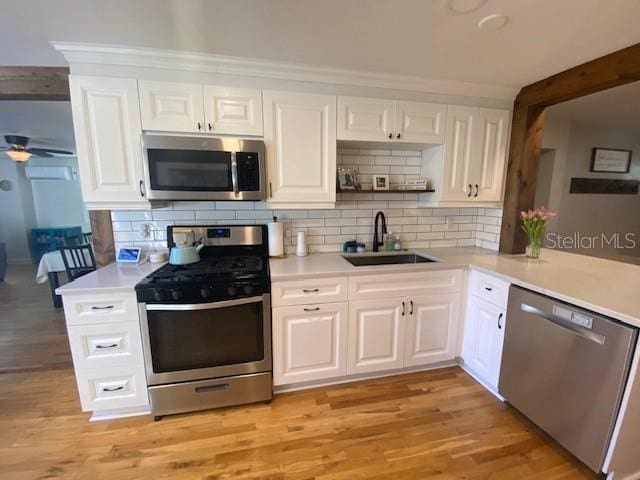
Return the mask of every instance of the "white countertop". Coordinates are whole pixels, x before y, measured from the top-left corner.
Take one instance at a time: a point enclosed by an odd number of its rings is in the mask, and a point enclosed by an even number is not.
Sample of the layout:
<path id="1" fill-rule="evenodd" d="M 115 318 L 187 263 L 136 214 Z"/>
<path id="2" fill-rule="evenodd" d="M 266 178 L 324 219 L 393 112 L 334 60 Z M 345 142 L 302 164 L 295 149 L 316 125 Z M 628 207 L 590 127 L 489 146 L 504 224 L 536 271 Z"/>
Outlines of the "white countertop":
<path id="1" fill-rule="evenodd" d="M 284 259 L 270 259 L 271 281 L 295 279 L 310 277 L 356 275 L 387 272 L 392 273 L 469 267 L 497 275 L 506 281 L 613 318 L 640 328 L 640 266 L 555 250 L 543 249 L 540 260 L 528 259 L 522 255 L 503 254 L 479 248 L 438 248 L 429 250 L 416 250 L 416 252 L 439 258 L 442 262 L 435 263 L 355 267 L 345 260 L 340 253 L 312 254 L 306 257 L 290 256 Z"/>
<path id="2" fill-rule="evenodd" d="M 154 263 L 146 262 L 141 264 L 122 264 L 114 263 L 98 269 L 56 289 L 56 293 L 60 295 L 86 293 L 109 290 L 132 290 L 139 281 L 165 264 L 167 262 L 159 263 Z"/>

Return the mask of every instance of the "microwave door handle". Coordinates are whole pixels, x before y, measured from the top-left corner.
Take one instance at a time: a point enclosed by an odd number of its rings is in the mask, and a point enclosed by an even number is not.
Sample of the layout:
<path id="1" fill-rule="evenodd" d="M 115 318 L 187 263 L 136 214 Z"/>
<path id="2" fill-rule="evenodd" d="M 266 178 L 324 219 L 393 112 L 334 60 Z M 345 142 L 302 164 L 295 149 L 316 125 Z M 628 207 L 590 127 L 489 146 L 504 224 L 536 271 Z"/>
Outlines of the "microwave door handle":
<path id="1" fill-rule="evenodd" d="M 148 311 L 188 311 L 207 310 L 228 307 L 254 303 L 258 303 L 264 301 L 263 296 L 256 296 L 252 297 L 244 298 L 241 299 L 199 304 L 146 304 L 145 308 Z"/>
<path id="2" fill-rule="evenodd" d="M 238 172 L 236 154 L 235 150 L 234 152 L 231 152 L 231 167 L 232 185 L 233 191 L 236 197 L 240 196 L 239 195 Z"/>
<path id="3" fill-rule="evenodd" d="M 546 320 L 560 327 L 570 331 L 579 336 L 593 342 L 603 345 L 606 339 L 603 335 L 596 333 L 567 321 L 555 315 L 546 313 L 544 311 L 526 303 L 521 303 L 520 310 L 525 313 L 528 313 Z"/>

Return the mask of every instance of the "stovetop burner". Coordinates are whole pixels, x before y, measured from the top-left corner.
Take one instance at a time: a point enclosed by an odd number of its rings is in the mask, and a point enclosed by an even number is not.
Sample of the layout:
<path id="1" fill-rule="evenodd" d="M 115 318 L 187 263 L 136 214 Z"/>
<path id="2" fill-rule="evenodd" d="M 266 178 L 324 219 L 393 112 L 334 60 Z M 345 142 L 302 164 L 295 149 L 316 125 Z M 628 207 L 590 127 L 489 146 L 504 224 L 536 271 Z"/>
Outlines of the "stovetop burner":
<path id="1" fill-rule="evenodd" d="M 263 274 L 264 264 L 264 260 L 259 256 L 222 256 L 205 258 L 196 263 L 185 265 L 166 265 L 147 277 L 150 283 L 169 283 L 190 282 L 203 280 L 203 277 L 208 277 L 204 280 L 232 281 L 241 277 L 249 278 Z"/>

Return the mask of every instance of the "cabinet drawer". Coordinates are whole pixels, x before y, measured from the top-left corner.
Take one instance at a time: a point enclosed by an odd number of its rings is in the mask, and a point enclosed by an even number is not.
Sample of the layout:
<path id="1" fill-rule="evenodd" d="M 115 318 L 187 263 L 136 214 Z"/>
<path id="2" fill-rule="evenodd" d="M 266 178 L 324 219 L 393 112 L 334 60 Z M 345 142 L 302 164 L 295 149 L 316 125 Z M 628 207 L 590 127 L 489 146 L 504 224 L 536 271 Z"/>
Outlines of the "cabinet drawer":
<path id="1" fill-rule="evenodd" d="M 79 295 L 67 295 L 63 296 L 64 309 L 66 321 L 68 325 L 86 325 L 99 324 L 107 322 L 138 322 L 137 300 L 134 291 L 129 292 L 102 293 Z"/>
<path id="2" fill-rule="evenodd" d="M 394 274 L 382 274 L 355 276 L 349 277 L 349 290 L 348 294 L 349 300 L 364 299 L 376 299 L 380 298 L 414 296 L 444 293 L 453 293 L 461 290 L 463 274 L 461 270 L 435 270 L 434 271 Z"/>
<path id="3" fill-rule="evenodd" d="M 76 375 L 83 411 L 99 411 L 148 405 L 147 387 L 144 366 L 139 365 L 124 367 L 119 367 L 96 370 L 98 369 L 77 370 Z"/>
<path id="4" fill-rule="evenodd" d="M 338 302 L 347 300 L 347 288 L 348 282 L 347 277 L 330 277 L 328 278 L 308 279 L 288 281 L 276 282 L 272 284 L 272 305 L 275 307 L 322 303 Z"/>
<path id="5" fill-rule="evenodd" d="M 75 368 L 79 369 L 113 367 L 139 364 L 143 364 L 142 347 L 140 329 L 138 322 L 127 322 L 113 324 L 69 326 L 68 332 Z"/>
<path id="6" fill-rule="evenodd" d="M 506 310 L 507 305 L 509 288 L 509 284 L 502 280 L 487 274 L 474 270 L 470 270 L 469 277 L 469 292 L 474 295 Z"/>

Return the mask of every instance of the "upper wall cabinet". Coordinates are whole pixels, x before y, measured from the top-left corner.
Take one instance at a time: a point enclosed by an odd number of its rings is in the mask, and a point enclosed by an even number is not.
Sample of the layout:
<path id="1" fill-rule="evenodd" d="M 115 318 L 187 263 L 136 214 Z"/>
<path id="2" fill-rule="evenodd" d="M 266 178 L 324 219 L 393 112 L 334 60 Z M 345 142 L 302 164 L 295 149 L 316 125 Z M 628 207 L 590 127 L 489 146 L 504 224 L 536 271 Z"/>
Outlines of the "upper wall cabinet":
<path id="1" fill-rule="evenodd" d="M 145 130 L 176 132 L 186 132 L 261 136 L 263 132 L 261 91 L 256 89 L 235 88 L 194 84 L 139 80 L 138 85 L 140 96 L 140 105 L 142 120 L 142 125 Z"/>
<path id="2" fill-rule="evenodd" d="M 83 197 L 89 208 L 95 207 L 148 208 L 143 180 L 142 151 L 140 140 L 141 124 L 136 80 L 132 79 L 70 76 L 70 91 L 74 128 L 78 157 L 78 163 Z"/>
<path id="3" fill-rule="evenodd" d="M 444 142 L 444 127 L 446 111 L 446 105 L 418 102 L 398 101 L 358 97 L 338 97 L 338 116 L 337 123 L 338 129 L 337 136 L 338 140 L 370 141 L 375 142 L 400 142 L 434 144 L 440 144 Z"/>
<path id="4" fill-rule="evenodd" d="M 269 203 L 288 208 L 324 208 L 332 206 L 336 199 L 336 96 L 326 95 L 272 91 L 264 91 L 264 139 L 266 148 Z"/>
<path id="5" fill-rule="evenodd" d="M 503 179 L 507 148 L 510 111 L 458 106 L 449 106 L 448 110 L 441 196 L 441 201 L 469 201 L 496 202 L 501 200 Z"/>

